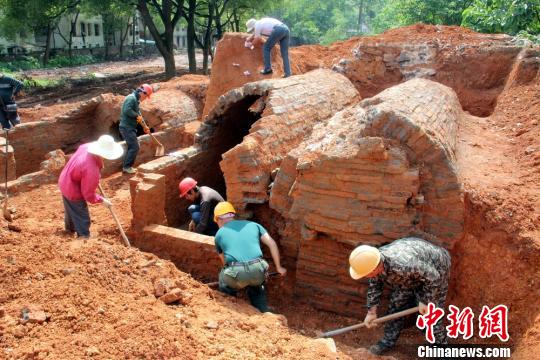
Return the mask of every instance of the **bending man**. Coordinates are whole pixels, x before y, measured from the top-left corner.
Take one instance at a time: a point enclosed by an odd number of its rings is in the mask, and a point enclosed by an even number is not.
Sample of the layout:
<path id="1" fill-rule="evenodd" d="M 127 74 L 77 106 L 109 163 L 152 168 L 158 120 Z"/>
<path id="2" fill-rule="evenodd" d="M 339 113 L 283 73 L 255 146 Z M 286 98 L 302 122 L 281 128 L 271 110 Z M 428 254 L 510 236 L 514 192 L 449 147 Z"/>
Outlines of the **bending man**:
<path id="1" fill-rule="evenodd" d="M 263 258 L 260 242 L 266 245 L 269 249 L 277 271 L 283 277 L 286 273 L 286 269 L 281 266 L 279 250 L 276 243 L 262 226 L 254 222 L 242 220 L 235 220 L 235 208 L 228 202 L 220 202 L 214 209 L 214 218 L 220 228 L 215 237 L 215 246 L 224 266 L 219 275 L 219 290 L 230 295 L 236 295 L 237 291 L 246 288 L 250 303 L 260 311 L 268 312 L 266 293 L 264 285 L 269 265 Z"/>
<path id="2" fill-rule="evenodd" d="M 264 75 L 270 74 L 273 72 L 271 64 L 271 51 L 278 41 L 279 42 L 282 59 L 283 61 L 284 77 L 289 77 L 291 74 L 288 52 L 290 40 L 290 32 L 288 27 L 279 20 L 272 18 L 261 18 L 260 20 L 250 19 L 246 22 L 247 33 L 254 33 L 247 38 L 247 43 L 253 43 L 262 42 L 262 36 L 267 36 L 268 38 L 263 46 L 264 69 L 259 72 Z"/>
<path id="3" fill-rule="evenodd" d="M 90 234 L 89 230 L 90 226 L 90 216 L 88 210 L 87 203 L 93 204 L 100 203 L 110 208 L 112 202 L 95 193 L 100 181 L 100 172 L 103 167 L 103 159 L 112 160 L 120 158 L 123 153 L 123 149 L 119 144 L 115 143 L 113 138 L 108 135 L 103 135 L 96 141 L 81 145 L 73 155 L 65 166 L 60 175 L 58 184 L 63 197 L 63 201 L 65 213 L 65 231 L 71 234 L 76 232 L 79 237 L 89 238 Z"/>
<path id="4" fill-rule="evenodd" d="M 349 257 L 350 269 L 350 274 L 353 279 L 368 278 L 369 282 L 366 305 L 368 309 L 364 322 L 368 328 L 373 326 L 373 320 L 377 319 L 377 308 L 380 303 L 384 285 L 388 285 L 392 289 L 388 311 L 391 314 L 419 305 L 421 315 L 426 313 L 428 303 L 433 303 L 438 307 L 444 307 L 447 295 L 449 274 L 451 265 L 451 257 L 447 250 L 419 238 L 407 237 L 378 248 L 362 245 L 353 250 Z M 370 353 L 379 355 L 392 348 L 397 341 L 404 324 L 404 318 L 391 321 L 385 323 L 383 339 L 369 348 Z M 447 340 L 443 321 L 438 321 L 434 328 L 434 333 L 437 344 L 446 344 Z"/>
<path id="5" fill-rule="evenodd" d="M 0 73 L 0 122 L 3 129 L 8 130 L 13 126 L 19 125 L 20 121 L 16 111 L 12 112 L 8 112 L 8 105 L 12 105 L 15 104 L 15 98 L 20 92 L 23 87 L 23 83 L 13 78 L 3 75 L 5 74 Z"/>

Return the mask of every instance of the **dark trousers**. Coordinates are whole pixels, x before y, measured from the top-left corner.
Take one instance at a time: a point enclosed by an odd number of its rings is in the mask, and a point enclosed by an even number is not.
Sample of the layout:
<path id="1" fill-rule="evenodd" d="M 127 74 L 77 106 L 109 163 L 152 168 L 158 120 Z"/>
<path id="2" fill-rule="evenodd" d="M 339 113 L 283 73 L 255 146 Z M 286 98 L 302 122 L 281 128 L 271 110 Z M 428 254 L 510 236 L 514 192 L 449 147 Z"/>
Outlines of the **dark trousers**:
<path id="1" fill-rule="evenodd" d="M 9 118 L 6 112 L 2 109 L 0 109 L 0 123 L 3 129 L 4 129 L 8 130 L 17 125 L 21 123 L 20 118 L 18 114 L 14 112 L 11 118 Z"/>
<path id="2" fill-rule="evenodd" d="M 63 201 L 65 213 L 64 222 L 65 220 L 65 227 L 66 231 L 72 232 L 76 232 L 79 237 L 84 237 L 88 238 L 90 235 L 90 217 L 87 204 L 85 200 L 77 201 L 73 201 L 69 200 L 63 196 Z"/>
<path id="3" fill-rule="evenodd" d="M 201 218 L 200 205 L 197 205 L 193 204 L 188 207 L 188 212 L 189 212 L 191 217 L 195 224 L 197 224 L 200 222 Z"/>
<path id="4" fill-rule="evenodd" d="M 194 223 L 197 225 L 200 223 L 202 215 L 201 214 L 201 209 L 200 205 L 194 204 L 193 204 L 188 207 L 188 211 Z M 211 236 L 215 236 L 215 235 L 219 229 L 218 225 L 211 219 L 210 218 L 208 225 L 206 229 L 203 233 L 205 235 Z"/>
<path id="5" fill-rule="evenodd" d="M 285 25 L 279 25 L 275 26 L 269 37 L 265 43 L 263 47 L 264 65 L 264 70 L 268 71 L 272 69 L 271 64 L 271 50 L 279 40 L 280 45 L 280 49 L 283 62 L 284 72 L 284 76 L 290 76 L 291 74 L 288 52 L 289 48 L 290 36 L 289 28 Z"/>
<path id="6" fill-rule="evenodd" d="M 395 313 L 412 307 L 417 306 L 418 302 L 414 290 L 410 289 L 394 289 L 390 297 L 390 303 L 388 309 L 387 314 Z M 384 326 L 384 336 L 380 343 L 387 347 L 393 347 L 397 341 L 405 324 L 405 318 L 403 317 L 398 319 L 386 322 Z M 434 327 L 434 335 L 436 344 L 448 344 L 447 335 L 444 323 L 444 318 L 441 318 Z M 436 297 L 433 302 L 437 307 L 444 308 L 448 289 L 448 283 L 447 280 L 441 282 L 437 292 Z"/>
<path id="7" fill-rule="evenodd" d="M 139 150 L 139 145 L 137 135 L 137 130 L 123 127 L 119 127 L 119 131 L 126 143 L 127 147 L 127 151 L 123 161 L 123 168 L 128 168 L 132 167 L 134 163 Z"/>

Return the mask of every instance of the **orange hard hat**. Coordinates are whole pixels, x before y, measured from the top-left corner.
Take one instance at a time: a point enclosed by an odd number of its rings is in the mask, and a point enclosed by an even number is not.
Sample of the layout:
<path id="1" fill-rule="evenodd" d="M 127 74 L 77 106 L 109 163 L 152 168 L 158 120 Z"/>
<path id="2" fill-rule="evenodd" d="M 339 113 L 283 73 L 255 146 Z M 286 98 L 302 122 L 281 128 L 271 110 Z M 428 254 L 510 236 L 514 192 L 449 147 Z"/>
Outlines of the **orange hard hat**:
<path id="1" fill-rule="evenodd" d="M 140 86 L 140 91 L 141 89 L 143 93 L 149 97 L 153 94 L 153 89 L 151 85 L 147 84 L 144 84 Z"/>
<path id="2" fill-rule="evenodd" d="M 192 178 L 188 177 L 185 177 L 179 184 L 180 197 L 184 197 L 187 193 L 197 185 L 197 181 Z"/>

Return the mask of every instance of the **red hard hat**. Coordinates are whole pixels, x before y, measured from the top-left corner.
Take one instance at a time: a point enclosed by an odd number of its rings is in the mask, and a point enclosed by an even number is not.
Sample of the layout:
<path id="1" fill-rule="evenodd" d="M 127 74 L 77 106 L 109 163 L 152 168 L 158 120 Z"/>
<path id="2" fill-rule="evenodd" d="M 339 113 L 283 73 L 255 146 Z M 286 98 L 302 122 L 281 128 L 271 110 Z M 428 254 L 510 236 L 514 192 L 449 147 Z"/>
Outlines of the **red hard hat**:
<path id="1" fill-rule="evenodd" d="M 140 88 L 149 98 L 153 93 L 153 89 L 151 85 L 147 84 L 144 84 L 140 86 Z"/>
<path id="2" fill-rule="evenodd" d="M 197 185 L 197 180 L 196 182 L 193 178 L 187 177 L 186 176 L 179 184 L 180 197 L 184 197 L 187 193 Z"/>

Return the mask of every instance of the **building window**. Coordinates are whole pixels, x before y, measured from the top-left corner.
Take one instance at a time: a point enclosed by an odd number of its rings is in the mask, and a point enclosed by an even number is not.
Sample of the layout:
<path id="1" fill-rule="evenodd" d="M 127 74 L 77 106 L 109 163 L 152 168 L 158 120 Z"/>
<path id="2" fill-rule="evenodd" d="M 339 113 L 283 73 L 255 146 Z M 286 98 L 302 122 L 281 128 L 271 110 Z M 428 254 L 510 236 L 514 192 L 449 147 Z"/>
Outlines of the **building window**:
<path id="1" fill-rule="evenodd" d="M 86 34 L 86 28 L 85 23 L 81 22 L 80 25 L 81 36 L 85 36 Z"/>
<path id="2" fill-rule="evenodd" d="M 92 36 L 92 24 L 88 23 L 87 26 L 87 34 L 88 36 Z"/>
<path id="3" fill-rule="evenodd" d="M 100 32 L 99 34 L 99 24 L 94 24 L 94 34 L 95 36 L 99 36 Z"/>

